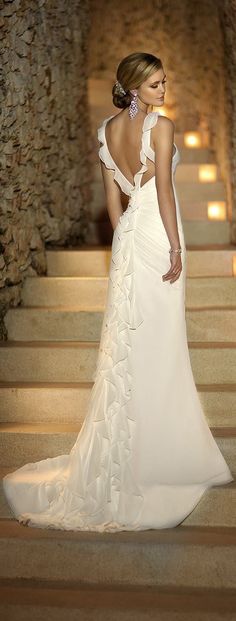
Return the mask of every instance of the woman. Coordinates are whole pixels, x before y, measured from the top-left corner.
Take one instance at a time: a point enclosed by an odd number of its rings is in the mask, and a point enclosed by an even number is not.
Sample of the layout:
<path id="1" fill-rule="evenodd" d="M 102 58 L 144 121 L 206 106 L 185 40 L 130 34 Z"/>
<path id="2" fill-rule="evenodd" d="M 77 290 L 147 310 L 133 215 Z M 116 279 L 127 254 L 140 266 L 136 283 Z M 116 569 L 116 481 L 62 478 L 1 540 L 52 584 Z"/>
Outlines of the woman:
<path id="1" fill-rule="evenodd" d="M 6 496 L 16 518 L 25 525 L 74 530 L 112 531 L 169 528 L 180 523 L 194 508 L 208 488 L 232 481 L 233 477 L 212 435 L 201 407 L 192 372 L 187 341 L 185 314 L 186 251 L 178 201 L 173 176 L 180 158 L 177 146 L 173 143 L 174 127 L 172 121 L 156 112 L 148 112 L 148 106 L 162 106 L 164 99 L 166 79 L 161 60 L 150 54 L 134 53 L 123 59 L 117 70 L 117 81 L 113 88 L 113 102 L 122 112 L 105 120 L 97 132 L 101 146 L 99 152 L 109 215 L 114 230 L 107 296 L 98 358 L 88 411 L 80 432 L 70 454 L 26 465 L 5 477 L 3 481 Z M 127 209 L 122 211 L 121 191 L 129 197 Z"/>

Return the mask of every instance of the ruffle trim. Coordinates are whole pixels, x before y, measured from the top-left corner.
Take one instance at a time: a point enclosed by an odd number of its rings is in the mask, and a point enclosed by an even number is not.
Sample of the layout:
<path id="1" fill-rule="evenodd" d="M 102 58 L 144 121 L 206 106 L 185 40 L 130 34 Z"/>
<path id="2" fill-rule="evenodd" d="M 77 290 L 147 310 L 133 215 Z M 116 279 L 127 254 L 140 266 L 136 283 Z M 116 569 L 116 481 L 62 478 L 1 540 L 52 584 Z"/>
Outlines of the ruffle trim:
<path id="1" fill-rule="evenodd" d="M 120 218 L 113 236 L 111 261 L 109 275 L 106 305 L 101 334 L 100 344 L 95 371 L 93 375 L 94 389 L 97 395 L 104 395 L 108 381 L 109 383 L 107 394 L 104 398 L 105 406 L 101 411 L 105 413 L 106 419 L 111 421 L 115 442 L 113 447 L 111 444 L 111 459 L 113 466 L 112 477 L 115 481 L 115 488 L 118 493 L 116 501 L 112 500 L 112 506 L 116 507 L 115 512 L 119 519 L 119 523 L 124 510 L 124 521 L 123 526 L 128 523 L 131 529 L 135 529 L 135 525 L 138 521 L 138 515 L 143 505 L 144 497 L 134 478 L 130 462 L 132 449 L 131 442 L 134 435 L 134 426 L 136 422 L 133 410 L 128 409 L 132 391 L 132 363 L 131 330 L 136 330 L 143 322 L 143 318 L 137 303 L 135 287 L 135 253 L 134 242 L 135 220 L 137 215 L 138 203 L 131 199 L 126 210 Z M 126 498 L 126 505 L 123 504 L 123 494 Z"/>
<path id="2" fill-rule="evenodd" d="M 107 300 L 102 327 L 100 344 L 95 371 L 93 375 L 94 384 L 91 392 L 88 412 L 76 441 L 68 457 L 68 464 L 52 481 L 46 482 L 49 508 L 37 514 L 26 513 L 18 516 L 18 521 L 31 526 L 73 530 L 105 531 L 134 530 L 139 528 L 139 515 L 143 505 L 144 497 L 134 478 L 131 463 L 132 441 L 135 423 L 134 413 L 129 406 L 132 390 L 131 330 L 135 330 L 142 324 L 143 319 L 137 304 L 135 292 L 135 263 L 134 234 L 138 203 L 131 200 L 114 232 L 113 241 L 113 249 L 109 273 Z M 87 459 L 83 459 L 82 455 L 86 455 Z"/>
<path id="3" fill-rule="evenodd" d="M 109 151 L 105 134 L 106 123 L 116 115 L 112 115 L 103 121 L 102 125 L 98 128 L 97 133 L 98 139 L 101 144 L 98 153 L 100 158 L 106 166 L 109 169 L 114 171 L 114 179 L 125 193 L 130 196 L 136 187 L 136 179 L 141 174 L 147 170 L 147 165 L 144 171 L 142 165 L 141 169 L 134 175 L 134 185 L 130 183 L 128 179 L 123 174 L 116 165 Z M 150 134 L 148 133 L 156 123 L 159 115 L 159 111 L 153 111 L 146 115 L 143 125 L 142 132 L 142 141 L 140 155 L 140 160 L 142 164 L 145 164 L 146 157 L 148 157 L 148 149 L 150 145 Z"/>

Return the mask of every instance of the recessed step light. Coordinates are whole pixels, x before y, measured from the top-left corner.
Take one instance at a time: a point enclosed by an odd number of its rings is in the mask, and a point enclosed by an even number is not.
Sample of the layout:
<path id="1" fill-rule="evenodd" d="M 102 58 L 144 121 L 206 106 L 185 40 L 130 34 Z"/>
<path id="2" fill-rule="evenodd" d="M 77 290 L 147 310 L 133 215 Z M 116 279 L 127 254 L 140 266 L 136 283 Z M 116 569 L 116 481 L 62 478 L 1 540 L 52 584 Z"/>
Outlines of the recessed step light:
<path id="1" fill-rule="evenodd" d="M 212 164 L 201 164 L 203 165 L 199 165 L 199 171 L 198 173 L 200 182 L 212 182 L 216 181 L 217 177 L 217 169 L 216 165 Z"/>
<path id="2" fill-rule="evenodd" d="M 208 202 L 207 205 L 207 215 L 209 220 L 218 220 L 216 221 L 222 220 L 226 220 L 227 216 L 226 211 L 226 202 L 224 201 L 217 201 L 219 202 L 213 201 L 215 202 Z"/>
<path id="3" fill-rule="evenodd" d="M 196 132 L 192 131 L 190 132 L 184 132 L 184 145 L 189 148 L 198 148 L 202 147 L 201 138 L 199 132 Z"/>

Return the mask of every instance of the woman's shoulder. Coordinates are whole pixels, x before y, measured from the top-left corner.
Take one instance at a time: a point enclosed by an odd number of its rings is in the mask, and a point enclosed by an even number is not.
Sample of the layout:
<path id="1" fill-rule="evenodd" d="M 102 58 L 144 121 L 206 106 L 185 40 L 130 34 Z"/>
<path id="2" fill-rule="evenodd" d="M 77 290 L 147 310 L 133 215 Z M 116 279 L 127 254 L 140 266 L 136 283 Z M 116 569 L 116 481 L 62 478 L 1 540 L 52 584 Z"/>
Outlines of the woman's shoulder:
<path id="1" fill-rule="evenodd" d="M 157 136 L 173 140 L 173 138 L 175 130 L 175 125 L 173 121 L 168 117 L 161 114 L 159 114 L 158 117 L 158 122 L 154 127 L 153 135 L 155 141 L 155 136 Z"/>
<path id="2" fill-rule="evenodd" d="M 175 127 L 174 122 L 170 118 L 165 116 L 161 114 L 160 114 L 158 118 L 158 125 L 162 127 L 163 129 L 169 131 L 167 130 L 173 129 L 174 131 Z"/>

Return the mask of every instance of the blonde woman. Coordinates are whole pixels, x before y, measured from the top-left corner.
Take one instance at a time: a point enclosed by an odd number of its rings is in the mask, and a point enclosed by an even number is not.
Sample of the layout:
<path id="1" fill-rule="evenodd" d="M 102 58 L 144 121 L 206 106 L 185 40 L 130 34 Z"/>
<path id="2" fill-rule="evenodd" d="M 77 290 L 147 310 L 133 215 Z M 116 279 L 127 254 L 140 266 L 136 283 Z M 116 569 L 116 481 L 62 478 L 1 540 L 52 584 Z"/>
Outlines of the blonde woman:
<path id="1" fill-rule="evenodd" d="M 186 252 L 180 212 L 174 181 L 174 173 L 181 156 L 174 141 L 174 123 L 157 111 L 149 111 L 150 106 L 160 107 L 164 104 L 167 77 L 160 59 L 150 54 L 133 53 L 122 60 L 118 67 L 116 83 L 113 87 L 113 103 L 122 111 L 104 120 L 98 131 L 100 144 L 99 154 L 109 216 L 114 229 L 107 295 L 99 352 L 87 414 L 77 439 L 69 454 L 26 465 L 5 477 L 3 481 L 5 494 L 14 514 L 19 521 L 30 526 L 75 530 L 111 531 L 171 528 L 181 523 L 194 508 L 209 487 L 231 482 L 233 477 L 211 433 L 200 403 L 191 368 L 186 331 L 185 304 Z M 128 196 L 128 205 L 123 213 L 121 198 L 123 192 Z"/>

